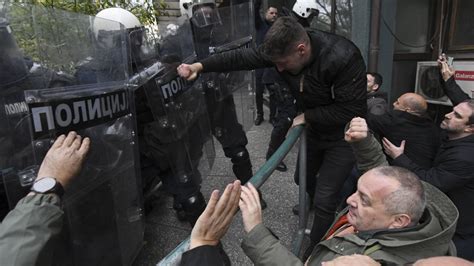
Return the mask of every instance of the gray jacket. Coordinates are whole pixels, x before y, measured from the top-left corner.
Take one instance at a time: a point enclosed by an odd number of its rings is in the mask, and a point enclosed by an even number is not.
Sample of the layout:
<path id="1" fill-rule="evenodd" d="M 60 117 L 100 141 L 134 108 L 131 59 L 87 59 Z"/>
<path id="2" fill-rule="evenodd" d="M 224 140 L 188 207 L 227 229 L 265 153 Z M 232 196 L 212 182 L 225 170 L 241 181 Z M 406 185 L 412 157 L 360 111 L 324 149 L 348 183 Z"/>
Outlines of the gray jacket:
<path id="1" fill-rule="evenodd" d="M 367 108 L 368 114 L 373 115 L 382 115 L 384 114 L 389 110 L 386 98 L 386 93 L 378 92 L 372 92 L 367 94 Z"/>
<path id="2" fill-rule="evenodd" d="M 52 245 L 55 237 L 62 231 L 63 212 L 60 207 L 60 200 L 58 196 L 54 194 L 34 194 L 36 195 L 27 196 L 20 200 L 14 209 L 8 213 L 0 226 L 0 261 L 2 265 L 52 265 L 53 249 Z"/>
<path id="3" fill-rule="evenodd" d="M 431 185 L 424 183 L 427 202 L 427 208 L 419 224 L 413 227 L 394 230 L 378 230 L 345 235 L 341 237 L 337 236 L 319 243 L 315 248 L 309 260 L 309 265 L 318 265 L 322 262 L 331 260 L 339 256 L 357 254 L 365 254 L 380 262 L 399 264 L 405 264 L 424 258 L 435 256 L 455 255 L 455 248 L 451 241 L 459 214 L 456 208 L 446 195 Z M 256 265 L 304 265 L 299 259 L 287 250 L 269 230 L 260 224 L 245 236 L 242 245 L 243 250 Z M 381 152 L 381 147 L 374 138 L 371 136 L 360 142 L 353 144 L 358 164 L 362 171 L 366 171 L 374 167 L 387 164 L 385 157 Z M 348 212 L 346 208 L 335 221 Z"/>

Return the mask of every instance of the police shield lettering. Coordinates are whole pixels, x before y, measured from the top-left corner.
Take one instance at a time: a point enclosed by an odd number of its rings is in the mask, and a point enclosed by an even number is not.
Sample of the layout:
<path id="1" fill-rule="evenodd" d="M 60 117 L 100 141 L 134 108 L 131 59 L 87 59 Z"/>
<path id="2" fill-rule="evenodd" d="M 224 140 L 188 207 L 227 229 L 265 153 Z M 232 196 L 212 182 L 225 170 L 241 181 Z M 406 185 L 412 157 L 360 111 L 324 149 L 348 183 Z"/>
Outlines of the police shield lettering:
<path id="1" fill-rule="evenodd" d="M 6 1 L 10 30 L 25 55 L 12 60 L 0 62 L 12 64 L 8 69 L 27 70 L 17 73 L 7 87 L 3 87 L 4 79 L 0 79 L 0 138 L 0 168 L 8 202 L 11 209 L 28 193 L 32 182 L 38 175 L 38 168 L 48 150 L 58 135 L 74 130 L 81 136 L 91 138 L 91 147 L 81 172 L 71 181 L 61 201 L 65 213 L 61 235 L 57 240 L 57 244 L 49 250 L 51 265 L 130 265 L 142 246 L 144 227 L 142 210 L 141 183 L 137 174 L 138 161 L 134 105 L 129 103 L 131 92 L 128 83 L 128 65 L 126 43 L 127 32 L 120 23 L 81 14 L 46 8 L 41 5 L 31 5 Z M 5 40 L 4 35 L 0 35 L 0 45 Z M 0 190 L 1 203 L 6 201 Z M 0 14 L 0 28 L 4 19 Z M 103 42 L 108 36 L 111 42 Z"/>
<path id="2" fill-rule="evenodd" d="M 182 138 L 190 128 L 200 119 L 206 116 L 206 107 L 204 95 L 202 89 L 201 82 L 187 81 L 178 76 L 176 68 L 181 63 L 190 63 L 194 62 L 196 58 L 194 50 L 190 21 L 183 18 L 179 18 L 175 25 L 173 23 L 173 31 L 166 30 L 169 25 L 162 27 L 163 34 L 160 38 L 160 63 L 156 63 L 146 68 L 132 77 L 131 83 L 137 84 L 140 90 L 144 90 L 149 107 L 153 115 L 154 120 L 159 122 L 159 126 L 156 130 L 160 136 L 160 142 L 167 143 L 176 141 Z"/>
<path id="3" fill-rule="evenodd" d="M 161 88 L 161 92 L 163 97 L 163 101 L 166 103 L 170 102 L 173 98 L 177 98 L 180 94 L 184 92 L 191 87 L 192 83 L 192 82 L 184 80 L 184 79 L 178 76 L 175 76 L 175 78 L 165 84 L 159 85 L 162 81 L 161 79 L 157 80 L 156 79 L 157 85 Z"/>
<path id="4" fill-rule="evenodd" d="M 93 96 L 70 99 L 57 100 L 39 103 L 30 103 L 28 106 L 32 115 L 33 138 L 38 139 L 49 136 L 52 132 L 61 133 L 66 133 L 72 130 L 76 131 L 114 120 L 129 113 L 127 92 L 123 89 L 109 93 Z"/>

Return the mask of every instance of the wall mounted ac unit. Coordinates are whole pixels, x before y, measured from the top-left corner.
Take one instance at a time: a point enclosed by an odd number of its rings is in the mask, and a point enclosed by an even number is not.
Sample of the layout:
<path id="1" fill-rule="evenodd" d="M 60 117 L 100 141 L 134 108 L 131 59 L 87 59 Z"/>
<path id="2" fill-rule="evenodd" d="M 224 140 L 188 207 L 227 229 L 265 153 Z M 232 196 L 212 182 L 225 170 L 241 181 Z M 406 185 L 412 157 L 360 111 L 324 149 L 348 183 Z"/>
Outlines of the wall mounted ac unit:
<path id="1" fill-rule="evenodd" d="M 452 106 L 452 103 L 444 93 L 442 86 L 442 79 L 439 68 L 436 61 L 422 61 L 417 63 L 417 68 L 415 88 L 415 93 L 422 95 L 429 103 L 447 105 Z M 470 61 L 456 61 L 452 64 L 455 70 L 455 77 L 456 83 L 460 86 L 463 91 L 469 95 L 472 99 L 474 95 L 474 62 Z"/>
<path id="2" fill-rule="evenodd" d="M 436 61 L 423 61 L 417 63 L 417 68 L 415 88 L 415 93 L 422 95 L 429 103 L 447 105 L 453 105 L 449 99 L 445 94 L 442 87 L 442 79 L 438 65 Z"/>

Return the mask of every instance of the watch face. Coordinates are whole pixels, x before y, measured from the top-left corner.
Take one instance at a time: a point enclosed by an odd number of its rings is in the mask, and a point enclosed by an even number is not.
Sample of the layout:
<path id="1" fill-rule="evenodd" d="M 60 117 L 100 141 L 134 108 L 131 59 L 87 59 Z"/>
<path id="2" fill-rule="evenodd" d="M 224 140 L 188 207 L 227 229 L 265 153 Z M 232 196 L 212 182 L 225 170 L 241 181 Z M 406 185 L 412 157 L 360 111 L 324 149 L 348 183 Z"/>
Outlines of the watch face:
<path id="1" fill-rule="evenodd" d="M 55 187 L 56 183 L 56 180 L 53 178 L 49 177 L 45 177 L 38 180 L 33 184 L 33 190 L 39 192 L 46 192 L 51 190 Z"/>

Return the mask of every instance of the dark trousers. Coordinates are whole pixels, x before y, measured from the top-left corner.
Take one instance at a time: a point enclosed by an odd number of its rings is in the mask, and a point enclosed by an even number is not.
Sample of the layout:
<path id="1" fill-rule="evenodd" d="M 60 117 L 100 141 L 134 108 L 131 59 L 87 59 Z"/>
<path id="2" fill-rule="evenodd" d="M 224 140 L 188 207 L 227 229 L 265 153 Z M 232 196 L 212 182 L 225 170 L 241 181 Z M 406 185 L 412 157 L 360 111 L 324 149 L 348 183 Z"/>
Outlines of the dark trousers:
<path id="1" fill-rule="evenodd" d="M 186 200 L 190 197 L 200 192 L 201 176 L 198 169 L 200 160 L 202 156 L 202 149 L 205 138 L 202 134 L 198 122 L 190 127 L 188 132 L 178 141 L 166 143 L 161 142 L 160 136 L 156 134 L 157 130 L 154 130 L 159 126 L 157 122 L 153 122 L 146 125 L 143 139 L 138 141 L 144 142 L 146 146 L 141 145 L 140 153 L 148 158 L 158 170 L 160 176 L 163 182 L 163 185 L 166 191 L 174 195 L 178 202 L 182 202 Z"/>
<path id="2" fill-rule="evenodd" d="M 353 167 L 355 160 L 351 147 L 343 139 L 336 141 L 321 141 L 307 130 L 307 171 L 306 175 L 307 181 L 307 191 L 311 198 L 314 199 L 315 215 L 310 237 L 313 243 L 318 243 L 329 228 L 334 219 L 336 209 L 340 200 L 340 193 L 343 186 Z M 298 185 L 299 161 L 295 173 L 295 180 Z"/>
<path id="3" fill-rule="evenodd" d="M 267 89 L 269 90 L 271 99 L 271 103 L 273 102 L 275 106 L 273 113 L 276 113 L 275 118 L 273 125 L 274 126 L 271 135 L 269 145 L 266 156 L 266 160 L 275 152 L 284 141 L 287 133 L 292 124 L 292 122 L 297 113 L 296 108 L 293 97 L 289 91 L 285 91 L 282 87 L 277 84 L 273 84 L 271 85 L 267 85 Z"/>
<path id="4" fill-rule="evenodd" d="M 457 234 L 455 234 L 453 238 L 453 241 L 456 247 L 457 252 L 457 256 L 464 259 L 472 261 L 474 261 L 474 255 L 473 251 L 474 245 L 474 236 L 461 236 Z"/>
<path id="5" fill-rule="evenodd" d="M 358 180 L 361 175 L 361 174 L 356 165 L 352 168 L 350 175 L 349 176 L 346 180 L 341 191 L 340 202 L 337 211 L 344 209 L 347 205 L 346 201 L 352 194 L 356 192 L 357 188 L 357 184 Z"/>
<path id="6" fill-rule="evenodd" d="M 253 176 L 252 167 L 248 152 L 246 148 L 248 141 L 245 133 L 241 124 L 239 123 L 236 112 L 236 107 L 233 96 L 229 95 L 223 99 L 217 99 L 212 92 L 212 90 L 208 90 L 206 93 L 206 101 L 208 113 L 210 117 L 211 129 L 212 133 L 222 146 L 225 156 L 231 159 L 233 166 L 233 171 L 236 177 L 244 183 L 248 181 Z"/>
<path id="7" fill-rule="evenodd" d="M 255 91 L 256 99 L 256 103 L 257 115 L 259 115 L 263 116 L 263 96 L 264 90 L 265 88 L 263 82 L 262 84 L 263 69 L 257 69 L 255 73 L 256 73 L 256 87 Z"/>

